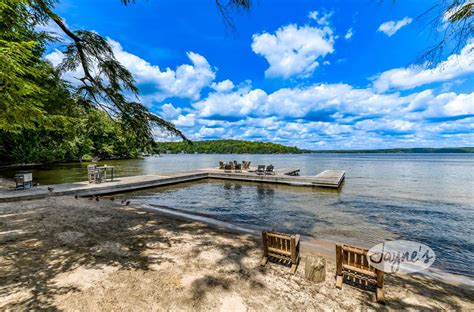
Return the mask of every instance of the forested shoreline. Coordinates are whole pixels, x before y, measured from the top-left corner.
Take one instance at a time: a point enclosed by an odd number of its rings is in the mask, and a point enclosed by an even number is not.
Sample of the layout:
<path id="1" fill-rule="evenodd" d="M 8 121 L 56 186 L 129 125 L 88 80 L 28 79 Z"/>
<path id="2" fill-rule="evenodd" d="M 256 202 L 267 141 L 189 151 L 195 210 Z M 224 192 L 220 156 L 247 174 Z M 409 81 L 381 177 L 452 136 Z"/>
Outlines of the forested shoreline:
<path id="1" fill-rule="evenodd" d="M 170 123 L 148 110 L 146 106 L 139 102 L 138 89 L 131 73 L 117 61 L 106 39 L 95 32 L 84 30 L 71 30 L 61 17 L 54 13 L 56 1 L 34 0 L 4 0 L 0 4 L 0 165 L 15 163 L 37 163 L 78 161 L 96 158 L 136 158 L 141 152 L 148 153 L 155 147 L 153 132 L 158 128 L 169 132 L 186 140 L 183 134 Z M 56 68 L 43 58 L 50 43 L 55 43 L 64 55 L 63 60 Z M 58 34 L 44 30 L 51 21 L 64 33 Z M 66 72 L 74 73 L 75 82 L 67 83 L 60 76 Z"/>
<path id="2" fill-rule="evenodd" d="M 170 154 L 184 153 L 193 154 L 191 153 L 208 154 L 300 154 L 305 152 L 305 151 L 296 147 L 291 147 L 268 142 L 261 142 L 238 140 L 209 140 L 205 141 L 195 141 L 191 143 L 187 142 L 166 142 L 158 143 L 154 151 L 157 153 L 172 153 Z"/>

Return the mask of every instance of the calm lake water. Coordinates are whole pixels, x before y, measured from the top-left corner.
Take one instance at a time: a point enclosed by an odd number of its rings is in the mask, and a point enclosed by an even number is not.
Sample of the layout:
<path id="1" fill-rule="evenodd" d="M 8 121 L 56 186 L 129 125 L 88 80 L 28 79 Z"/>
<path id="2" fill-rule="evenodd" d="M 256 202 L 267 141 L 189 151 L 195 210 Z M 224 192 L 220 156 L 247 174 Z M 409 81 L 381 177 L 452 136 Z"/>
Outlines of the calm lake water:
<path id="1" fill-rule="evenodd" d="M 149 204 L 163 205 L 191 212 L 205 213 L 217 219 L 253 228 L 272 228 L 278 230 L 295 232 L 321 239 L 327 239 L 369 247 L 384 240 L 398 238 L 419 241 L 431 247 L 437 254 L 436 267 L 448 272 L 474 277 L 471 264 L 474 258 L 474 155 L 470 154 L 306 154 L 302 155 L 167 155 L 139 160 L 106 161 L 101 163 L 116 166 L 117 176 L 190 170 L 215 166 L 219 160 L 250 160 L 254 164 L 273 164 L 277 168 L 300 168 L 302 175 L 314 175 L 326 169 L 341 169 L 346 171 L 346 180 L 341 190 L 312 189 L 264 184 L 209 180 L 135 192 L 127 195 L 137 201 Z M 86 179 L 86 164 L 65 165 L 29 170 L 41 184 L 72 182 Z M 0 170 L 0 175 L 10 177 L 19 170 Z"/>

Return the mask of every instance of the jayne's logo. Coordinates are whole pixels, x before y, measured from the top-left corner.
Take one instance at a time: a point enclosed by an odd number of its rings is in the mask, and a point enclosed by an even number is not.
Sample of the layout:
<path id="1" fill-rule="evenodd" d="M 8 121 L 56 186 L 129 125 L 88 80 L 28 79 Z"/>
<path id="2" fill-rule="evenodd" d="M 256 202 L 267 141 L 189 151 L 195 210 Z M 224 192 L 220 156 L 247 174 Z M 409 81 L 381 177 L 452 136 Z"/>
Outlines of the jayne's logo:
<path id="1" fill-rule="evenodd" d="M 418 242 L 402 240 L 396 240 L 392 241 L 389 241 L 376 245 L 370 249 L 367 256 L 370 264 L 372 266 L 387 273 L 399 273 L 403 274 L 421 271 L 428 268 L 434 263 L 436 256 L 433 250 L 428 246 Z"/>

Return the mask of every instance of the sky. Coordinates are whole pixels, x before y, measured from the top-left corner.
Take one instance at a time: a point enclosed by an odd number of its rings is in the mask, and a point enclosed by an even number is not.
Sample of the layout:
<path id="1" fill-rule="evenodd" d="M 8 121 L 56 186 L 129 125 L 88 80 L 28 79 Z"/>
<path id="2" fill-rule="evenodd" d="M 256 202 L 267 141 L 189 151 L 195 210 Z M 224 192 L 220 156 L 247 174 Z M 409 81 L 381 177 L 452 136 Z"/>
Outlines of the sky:
<path id="1" fill-rule="evenodd" d="M 474 40 L 467 43 L 460 52 L 446 55 L 437 63 L 426 64 L 420 61 L 421 54 L 439 39 L 436 35 L 444 29 L 431 27 L 427 18 L 419 18 L 435 1 L 372 1 L 262 0 L 254 1 L 250 12 L 231 12 L 235 31 L 227 27 L 212 0 L 139 0 L 128 6 L 121 5 L 119 0 L 96 1 L 88 0 L 77 1 L 63 0 L 54 8 L 72 30 L 92 30 L 107 38 L 118 60 L 133 73 L 140 91 L 140 100 L 153 112 L 172 122 L 192 140 L 235 139 L 266 141 L 315 150 L 336 149 L 363 149 L 416 147 L 474 146 Z M 45 58 L 56 65 L 61 61 L 63 44 L 49 46 Z M 64 73 L 64 79 L 76 83 L 81 72 Z M 169 134 L 156 131 L 157 140 L 172 140 Z M 44 29 L 58 32 L 52 24 Z"/>

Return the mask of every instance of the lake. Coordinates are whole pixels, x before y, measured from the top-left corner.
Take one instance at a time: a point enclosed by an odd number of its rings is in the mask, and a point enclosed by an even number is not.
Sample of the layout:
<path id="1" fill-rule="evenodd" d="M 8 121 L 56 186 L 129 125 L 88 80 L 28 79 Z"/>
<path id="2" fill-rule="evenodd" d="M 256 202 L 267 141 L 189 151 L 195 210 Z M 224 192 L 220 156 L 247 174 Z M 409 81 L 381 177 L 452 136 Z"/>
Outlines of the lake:
<path id="1" fill-rule="evenodd" d="M 387 239 L 401 238 L 421 242 L 431 247 L 437 254 L 436 267 L 448 272 L 474 277 L 471 263 L 474 259 L 474 154 L 303 154 L 299 155 L 167 155 L 136 160 L 103 161 L 99 164 L 114 165 L 118 176 L 190 170 L 216 166 L 219 160 L 250 160 L 253 164 L 273 164 L 277 168 L 300 168 L 302 175 L 314 175 L 326 169 L 340 169 L 346 171 L 346 179 L 341 190 L 312 189 L 266 184 L 208 180 L 134 192 L 126 195 L 137 201 L 149 204 L 163 205 L 195 213 L 204 213 L 217 219 L 253 228 L 273 228 L 277 230 L 295 232 L 317 238 L 345 242 L 368 247 Z M 72 182 L 86 179 L 86 163 L 37 167 L 32 170 L 35 180 L 42 184 Z M 10 177 L 21 170 L 11 168 L 0 171 L 1 176 Z"/>

